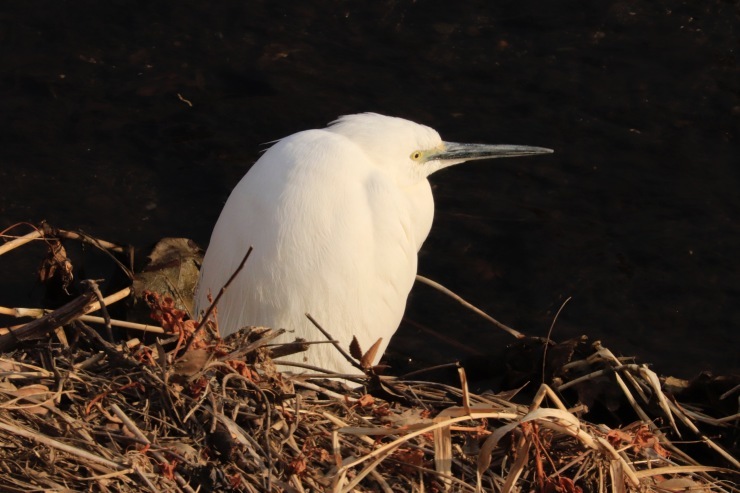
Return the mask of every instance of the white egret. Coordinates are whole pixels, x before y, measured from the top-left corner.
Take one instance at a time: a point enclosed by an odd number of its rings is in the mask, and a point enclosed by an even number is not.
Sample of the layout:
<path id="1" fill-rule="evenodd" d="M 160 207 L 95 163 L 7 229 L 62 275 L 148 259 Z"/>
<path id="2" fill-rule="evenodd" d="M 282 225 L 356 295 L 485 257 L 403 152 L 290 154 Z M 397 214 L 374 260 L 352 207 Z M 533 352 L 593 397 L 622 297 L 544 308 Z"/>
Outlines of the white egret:
<path id="1" fill-rule="evenodd" d="M 551 153 L 550 149 L 524 146 L 445 143 L 434 129 L 406 120 L 372 113 L 342 116 L 324 129 L 307 130 L 279 140 L 264 153 L 233 190 L 215 225 L 203 264 L 196 299 L 196 313 L 207 308 L 209 292 L 214 297 L 237 268 L 250 245 L 254 248 L 251 256 L 218 304 L 218 319 L 222 337 L 250 324 L 290 330 L 281 342 L 290 342 L 297 336 L 312 341 L 324 339 L 304 314 L 309 313 L 346 349 L 355 335 L 363 351 L 382 338 L 375 362 L 380 358 L 400 323 L 417 270 L 417 254 L 431 228 L 435 206 L 427 176 L 443 168 L 472 160 Z M 358 373 L 331 345 L 318 344 L 291 358 L 342 373 Z"/>

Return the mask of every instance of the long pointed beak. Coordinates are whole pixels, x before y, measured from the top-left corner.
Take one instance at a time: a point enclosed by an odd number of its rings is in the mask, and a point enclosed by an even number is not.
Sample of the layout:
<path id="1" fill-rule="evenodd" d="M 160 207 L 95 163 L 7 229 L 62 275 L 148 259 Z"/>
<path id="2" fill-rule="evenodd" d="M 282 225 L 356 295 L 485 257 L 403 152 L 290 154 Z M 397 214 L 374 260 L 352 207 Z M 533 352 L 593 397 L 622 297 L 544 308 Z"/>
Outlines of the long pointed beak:
<path id="1" fill-rule="evenodd" d="M 450 142 L 444 142 L 444 149 L 429 156 L 426 160 L 455 161 L 460 162 L 473 160 L 499 158 L 536 155 L 553 153 L 553 149 L 529 146 L 505 145 L 470 144 Z"/>

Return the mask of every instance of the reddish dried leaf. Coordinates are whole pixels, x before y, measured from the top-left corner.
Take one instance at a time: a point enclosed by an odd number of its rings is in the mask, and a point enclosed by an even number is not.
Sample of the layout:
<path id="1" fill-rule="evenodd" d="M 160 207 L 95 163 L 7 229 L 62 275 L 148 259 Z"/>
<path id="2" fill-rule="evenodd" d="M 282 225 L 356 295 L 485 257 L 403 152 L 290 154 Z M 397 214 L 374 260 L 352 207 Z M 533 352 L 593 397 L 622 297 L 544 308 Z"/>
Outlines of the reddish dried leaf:
<path id="1" fill-rule="evenodd" d="M 259 382 L 260 380 L 259 374 L 258 374 L 251 369 L 248 364 L 243 361 L 237 360 L 229 360 L 225 362 L 231 367 L 237 371 L 240 375 L 245 377 L 254 382 Z"/>
<path id="2" fill-rule="evenodd" d="M 384 403 L 380 405 L 375 407 L 374 407 L 372 411 L 374 416 L 380 417 L 384 417 L 390 415 L 392 412 L 388 403 Z"/>
<path id="3" fill-rule="evenodd" d="M 235 473 L 235 474 L 229 477 L 229 479 L 230 485 L 232 489 L 238 489 L 239 487 L 242 483 L 242 478 L 240 474 L 239 473 Z"/>
<path id="4" fill-rule="evenodd" d="M 372 365 L 383 339 L 379 338 L 371 347 L 362 357 L 360 362 L 363 369 L 367 369 L 372 367 Z"/>
<path id="5" fill-rule="evenodd" d="M 632 443 L 633 438 L 632 434 L 631 434 L 619 429 L 612 429 L 607 435 L 607 439 L 609 443 L 617 448 L 619 448 L 622 443 Z"/>
<path id="6" fill-rule="evenodd" d="M 163 476 L 170 480 L 174 480 L 174 476 L 176 468 L 177 461 L 173 461 L 169 463 L 166 462 L 159 464 Z"/>
<path id="7" fill-rule="evenodd" d="M 648 448 L 653 449 L 656 453 L 662 457 L 667 457 L 671 454 L 667 450 L 660 445 L 659 440 L 649 429 L 646 425 L 641 425 L 636 431 L 633 443 L 636 449 L 644 449 Z"/>
<path id="8" fill-rule="evenodd" d="M 305 472 L 307 468 L 305 457 L 302 456 L 295 459 L 289 463 L 288 468 L 291 473 L 299 476 Z"/>
<path id="9" fill-rule="evenodd" d="M 400 449 L 392 455 L 394 459 L 401 463 L 401 468 L 409 472 L 414 471 L 416 467 L 422 467 L 424 464 L 424 452 L 417 449 L 407 449 L 403 448 Z"/>
<path id="10" fill-rule="evenodd" d="M 369 394 L 364 394 L 358 399 L 356 404 L 361 407 L 367 407 L 372 406 L 375 402 L 375 400 L 373 396 Z"/>

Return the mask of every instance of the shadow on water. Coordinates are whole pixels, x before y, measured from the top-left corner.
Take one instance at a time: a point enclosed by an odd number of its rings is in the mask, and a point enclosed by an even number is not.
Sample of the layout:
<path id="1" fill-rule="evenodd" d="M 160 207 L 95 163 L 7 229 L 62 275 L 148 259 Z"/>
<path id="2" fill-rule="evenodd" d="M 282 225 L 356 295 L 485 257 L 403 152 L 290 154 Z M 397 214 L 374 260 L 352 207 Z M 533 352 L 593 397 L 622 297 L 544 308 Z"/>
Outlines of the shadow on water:
<path id="1" fill-rule="evenodd" d="M 656 363 L 658 370 L 686 377 L 702 369 L 738 371 L 740 199 L 737 193 L 740 107 L 737 49 L 738 2 L 722 1 L 682 4 L 636 1 L 584 5 L 580 2 L 462 2 L 453 8 L 422 2 L 378 2 L 355 8 L 339 3 L 181 2 L 177 5 L 119 0 L 110 2 L 4 2 L 0 8 L 0 126 L 0 229 L 20 221 L 48 220 L 59 226 L 84 229 L 100 237 L 146 248 L 163 236 L 188 236 L 205 245 L 224 199 L 261 150 L 260 144 L 302 129 L 320 126 L 342 114 L 369 110 L 406 117 L 433 126 L 448 140 L 539 145 L 557 149 L 552 157 L 471 164 L 433 176 L 437 210 L 433 231 L 420 256 L 420 272 L 445 284 L 506 323 L 532 335 L 545 335 L 563 300 L 572 298 L 556 323 L 553 336 L 559 340 L 585 333 L 619 352 Z M 399 361 L 412 355 L 419 365 L 488 353 L 509 341 L 502 334 L 427 288 L 415 288 L 406 318 L 389 355 Z M 4 277 L 0 291 L 1 304 L 27 306 L 37 294 L 25 281 L 36 266 L 18 253 L 0 260 Z"/>

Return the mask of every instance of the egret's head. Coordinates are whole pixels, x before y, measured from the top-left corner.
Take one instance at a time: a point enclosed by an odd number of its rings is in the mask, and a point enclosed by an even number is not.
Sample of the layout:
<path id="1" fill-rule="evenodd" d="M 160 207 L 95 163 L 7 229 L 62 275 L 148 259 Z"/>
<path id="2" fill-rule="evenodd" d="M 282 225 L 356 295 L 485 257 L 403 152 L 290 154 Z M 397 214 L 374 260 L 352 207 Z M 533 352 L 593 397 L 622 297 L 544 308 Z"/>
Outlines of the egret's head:
<path id="1" fill-rule="evenodd" d="M 397 175 L 400 181 L 412 182 L 424 179 L 436 171 L 446 167 L 472 160 L 522 156 L 551 153 L 552 150 L 538 147 L 506 145 L 468 144 L 444 142 L 436 131 L 426 126 L 403 119 L 372 113 L 364 113 L 342 116 L 330 125 L 329 130 L 345 136 L 360 146 L 377 165 Z"/>

